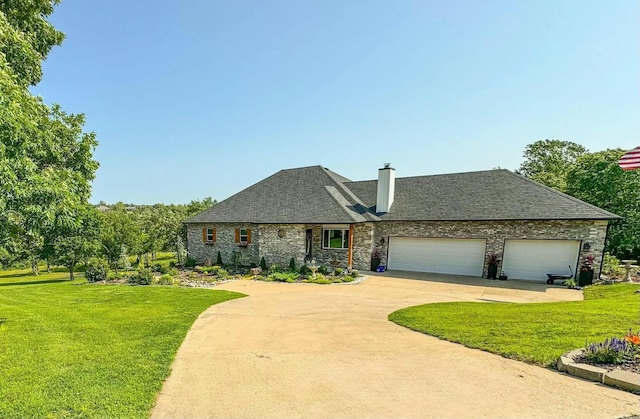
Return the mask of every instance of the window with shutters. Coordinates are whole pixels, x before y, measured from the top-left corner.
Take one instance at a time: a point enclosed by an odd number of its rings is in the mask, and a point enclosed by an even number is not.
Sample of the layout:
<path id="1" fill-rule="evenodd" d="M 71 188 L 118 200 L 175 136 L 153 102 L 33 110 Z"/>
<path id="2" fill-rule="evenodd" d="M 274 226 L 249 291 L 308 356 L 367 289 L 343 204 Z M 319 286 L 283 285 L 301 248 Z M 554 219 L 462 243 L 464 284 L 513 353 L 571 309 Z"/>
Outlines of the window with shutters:
<path id="1" fill-rule="evenodd" d="M 239 247 L 247 247 L 247 245 L 251 243 L 251 230 L 246 228 L 236 228 L 235 231 L 235 240 Z"/>
<path id="2" fill-rule="evenodd" d="M 215 243 L 216 241 L 216 229 L 213 227 L 203 227 L 202 230 L 202 239 L 204 243 L 210 245 Z"/>

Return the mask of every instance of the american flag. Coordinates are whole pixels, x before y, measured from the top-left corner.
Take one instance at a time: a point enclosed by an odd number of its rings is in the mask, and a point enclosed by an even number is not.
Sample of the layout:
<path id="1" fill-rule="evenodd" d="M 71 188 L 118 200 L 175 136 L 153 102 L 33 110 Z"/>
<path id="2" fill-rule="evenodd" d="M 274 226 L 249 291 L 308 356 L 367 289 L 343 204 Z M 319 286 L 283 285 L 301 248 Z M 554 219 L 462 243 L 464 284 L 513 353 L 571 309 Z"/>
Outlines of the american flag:
<path id="1" fill-rule="evenodd" d="M 627 152 L 623 155 L 619 161 L 619 166 L 624 170 L 629 170 L 640 169 L 640 146 Z"/>

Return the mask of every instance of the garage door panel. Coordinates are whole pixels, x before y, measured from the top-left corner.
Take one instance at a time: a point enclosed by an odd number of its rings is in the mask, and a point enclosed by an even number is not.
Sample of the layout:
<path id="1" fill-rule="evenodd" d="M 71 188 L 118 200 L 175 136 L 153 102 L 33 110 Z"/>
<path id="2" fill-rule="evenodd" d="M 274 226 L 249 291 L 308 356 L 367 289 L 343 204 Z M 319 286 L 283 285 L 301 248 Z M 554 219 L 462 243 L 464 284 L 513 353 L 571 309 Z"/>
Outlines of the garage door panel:
<path id="1" fill-rule="evenodd" d="M 580 249 L 580 242 L 576 240 L 514 240 L 505 240 L 504 254 L 502 268 L 510 278 L 529 280 L 547 280 L 547 273 L 560 274 L 570 274 L 574 273 Z"/>
<path id="2" fill-rule="evenodd" d="M 486 242 L 486 240 L 454 239 L 413 238 L 405 237 L 391 237 L 389 244 L 389 255 L 388 268 L 391 269 L 424 272 L 478 276 L 482 276 Z"/>

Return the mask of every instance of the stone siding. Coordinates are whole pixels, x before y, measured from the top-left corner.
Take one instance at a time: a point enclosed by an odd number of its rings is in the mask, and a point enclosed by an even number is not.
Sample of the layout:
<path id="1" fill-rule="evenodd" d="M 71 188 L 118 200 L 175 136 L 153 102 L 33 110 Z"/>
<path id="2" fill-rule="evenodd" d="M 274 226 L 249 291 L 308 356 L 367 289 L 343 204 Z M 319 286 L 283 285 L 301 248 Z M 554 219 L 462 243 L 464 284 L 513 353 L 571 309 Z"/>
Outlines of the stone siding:
<path id="1" fill-rule="evenodd" d="M 502 261 L 505 239 L 553 239 L 576 240 L 589 243 L 591 248 L 585 252 L 581 245 L 580 260 L 590 254 L 594 255 L 595 279 L 599 274 L 607 228 L 607 221 L 571 220 L 545 221 L 526 221 L 413 222 L 383 222 L 354 224 L 353 241 L 353 269 L 369 270 L 371 254 L 374 248 L 380 250 L 383 265 L 387 262 L 389 237 L 404 237 L 482 239 L 487 240 L 485 261 L 490 254 L 496 254 Z M 306 249 L 306 230 L 311 228 L 313 233 L 312 256 L 318 266 L 331 266 L 330 262 L 335 259 L 339 262 L 338 266 L 346 268 L 348 261 L 348 249 L 322 249 L 323 224 L 310 225 L 270 224 L 188 224 L 187 229 L 187 242 L 189 255 L 199 263 L 203 263 L 209 257 L 214 264 L 219 250 L 226 265 L 230 263 L 233 252 L 241 251 L 243 265 L 258 264 L 263 256 L 268 264 L 278 263 L 286 268 L 291 257 L 295 258 L 297 267 L 304 264 Z M 252 242 L 246 249 L 238 248 L 235 242 L 235 228 L 250 228 L 252 232 Z M 217 241 L 211 245 L 202 242 L 202 228 L 206 226 L 215 227 L 217 231 Z M 483 276 L 486 276 L 487 267 L 485 263 Z"/>
<path id="2" fill-rule="evenodd" d="M 443 238 L 468 239 L 483 239 L 487 240 L 485 260 L 492 254 L 496 254 L 502 261 L 505 240 L 509 239 L 568 240 L 576 240 L 589 243 L 591 248 L 587 251 L 580 250 L 580 260 L 591 254 L 595 257 L 594 266 L 596 279 L 599 274 L 607 228 L 607 221 L 579 220 L 554 220 L 544 221 L 524 220 L 522 221 L 493 221 L 445 222 L 379 222 L 374 225 L 374 240 L 375 248 L 379 249 L 385 264 L 388 253 L 388 247 L 389 237 L 397 236 L 402 237 Z M 486 276 L 487 266 L 485 262 L 483 276 Z"/>
<path id="3" fill-rule="evenodd" d="M 231 265 L 232 259 L 233 252 L 240 252 L 241 256 L 240 265 L 259 264 L 259 238 L 260 234 L 258 225 L 254 224 L 244 224 L 218 223 L 216 224 L 187 224 L 187 246 L 189 257 L 195 259 L 198 264 L 203 264 L 208 257 L 214 265 L 215 264 L 218 251 L 220 251 L 223 263 Z M 251 243 L 245 248 L 238 247 L 235 241 L 235 228 L 251 229 Z M 216 228 L 216 242 L 209 244 L 204 243 L 202 239 L 202 227 L 211 227 Z"/>
<path id="4" fill-rule="evenodd" d="M 288 267 L 291 257 L 295 259 L 297 267 L 300 267 L 304 262 L 305 253 L 306 225 L 276 224 L 261 224 L 259 228 L 259 258 L 264 257 L 268 267 L 275 263 L 283 267 Z"/>
<path id="5" fill-rule="evenodd" d="M 353 258 L 352 265 L 353 269 L 362 270 L 370 270 L 370 258 L 372 250 L 373 227 L 373 223 L 361 223 L 359 224 L 354 224 L 353 235 Z M 317 265 L 331 267 L 330 262 L 335 259 L 339 262 L 339 267 L 346 268 L 348 264 L 348 249 L 326 249 L 322 248 L 323 225 L 314 225 L 309 227 L 313 229 L 313 242 L 312 253 Z"/>

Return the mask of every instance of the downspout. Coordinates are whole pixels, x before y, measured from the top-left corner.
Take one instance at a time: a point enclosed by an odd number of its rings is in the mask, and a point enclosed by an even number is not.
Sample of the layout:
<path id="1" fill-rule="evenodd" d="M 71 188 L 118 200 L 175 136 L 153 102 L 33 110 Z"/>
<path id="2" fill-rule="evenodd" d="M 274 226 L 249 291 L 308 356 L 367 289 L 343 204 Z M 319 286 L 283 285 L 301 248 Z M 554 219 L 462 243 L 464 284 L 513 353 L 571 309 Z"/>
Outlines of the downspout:
<path id="1" fill-rule="evenodd" d="M 352 223 L 349 226 L 349 230 L 348 251 L 348 271 L 352 271 L 353 259 L 353 232 L 354 228 Z"/>
<path id="2" fill-rule="evenodd" d="M 610 225 L 610 220 L 607 221 L 607 226 L 605 236 L 603 248 L 603 251 L 599 268 L 598 276 L 598 280 L 602 274 L 602 272 L 604 261 L 605 250 L 608 238 L 609 231 Z"/>

